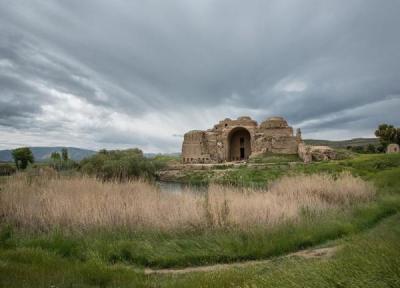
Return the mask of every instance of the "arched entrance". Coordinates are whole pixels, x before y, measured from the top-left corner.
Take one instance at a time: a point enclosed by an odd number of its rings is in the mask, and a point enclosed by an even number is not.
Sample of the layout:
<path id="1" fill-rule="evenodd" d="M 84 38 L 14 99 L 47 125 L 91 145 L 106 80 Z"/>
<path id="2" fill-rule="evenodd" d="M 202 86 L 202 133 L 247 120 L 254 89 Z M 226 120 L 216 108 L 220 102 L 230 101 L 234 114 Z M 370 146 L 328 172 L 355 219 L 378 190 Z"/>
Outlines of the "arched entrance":
<path id="1" fill-rule="evenodd" d="M 244 160 L 248 159 L 251 153 L 251 138 L 250 134 L 248 130 L 242 127 L 237 127 L 232 130 L 229 135 L 228 140 L 229 146 L 229 150 L 228 161 L 237 161 Z"/>

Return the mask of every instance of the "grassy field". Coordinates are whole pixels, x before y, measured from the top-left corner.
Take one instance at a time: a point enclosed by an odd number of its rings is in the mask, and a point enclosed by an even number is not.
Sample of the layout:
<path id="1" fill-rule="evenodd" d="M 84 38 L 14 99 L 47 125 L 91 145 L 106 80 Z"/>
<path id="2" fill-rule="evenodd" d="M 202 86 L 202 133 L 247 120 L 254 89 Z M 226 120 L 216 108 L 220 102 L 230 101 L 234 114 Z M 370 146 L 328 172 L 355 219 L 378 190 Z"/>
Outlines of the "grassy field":
<path id="1" fill-rule="evenodd" d="M 199 170 L 186 170 L 170 179 L 176 182 L 186 183 L 189 185 L 207 185 L 210 183 L 214 183 L 224 185 L 230 185 L 246 187 L 266 187 L 270 183 L 287 173 L 291 169 L 288 162 L 279 162 L 277 163 L 268 163 L 268 166 L 260 168 L 257 166 L 249 167 L 249 165 L 244 165 L 233 168 L 229 166 L 216 167 L 215 169 L 205 170 L 207 169 Z M 256 163 L 259 164 L 266 164 L 264 163 Z"/>
<path id="2" fill-rule="evenodd" d="M 246 268 L 235 268 L 219 271 L 204 273 L 195 273 L 183 275 L 158 276 L 148 282 L 151 287 L 294 287 L 398 287 L 400 282 L 400 215 L 395 215 L 384 220 L 372 229 L 365 232 L 330 243 L 330 245 L 341 245 L 339 250 L 333 258 L 327 259 L 275 258 L 269 263 L 258 265 L 252 265 Z"/>
<path id="3" fill-rule="evenodd" d="M 260 167 L 251 163 L 234 168 L 229 168 L 220 171 L 219 169 L 209 170 L 201 170 L 189 171 L 177 177 L 176 181 L 187 183 L 193 185 L 214 183 L 247 187 L 264 187 L 284 175 L 295 175 L 303 173 L 319 173 L 324 172 L 332 174 L 336 174 L 346 170 L 356 175 L 361 176 L 368 180 L 379 181 L 379 179 L 385 179 L 380 182 L 393 181 L 391 175 L 384 176 L 385 173 L 394 173 L 399 172 L 394 169 L 400 166 L 399 156 L 395 155 L 379 154 L 354 154 L 354 157 L 342 160 L 336 160 L 319 162 L 315 162 L 305 165 L 301 162 L 293 162 L 292 154 L 288 156 L 287 161 L 283 161 L 284 157 L 268 156 L 263 159 L 254 161 L 264 163 Z"/>
<path id="4" fill-rule="evenodd" d="M 223 225 L 209 225 L 206 217 L 202 225 L 184 225 L 185 229 L 176 229 L 176 227 L 144 226 L 139 229 L 131 229 L 131 225 L 114 225 L 125 221 L 118 219 L 118 213 L 107 214 L 109 223 L 104 227 L 96 224 L 98 212 L 82 212 L 77 219 L 67 216 L 71 204 L 98 202 L 105 213 L 109 213 L 104 203 L 111 203 L 117 211 L 123 203 L 103 193 L 100 198 L 90 198 L 87 192 L 80 195 L 78 187 L 83 183 L 75 183 L 67 194 L 76 193 L 76 202 L 68 202 L 68 196 L 59 203 L 45 202 L 57 195 L 56 185 L 46 186 L 45 182 L 38 190 L 36 184 L 16 182 L 22 191 L 26 190 L 24 185 L 31 185 L 31 197 L 42 200 L 33 206 L 28 205 L 32 202 L 5 194 L 7 184 L 1 183 L 2 211 L 0 241 L 0 287 L 99 287 L 395 287 L 400 283 L 399 262 L 400 227 L 399 223 L 400 199 L 400 155 L 363 155 L 354 159 L 299 165 L 281 171 L 274 179 L 285 175 L 294 176 L 295 184 L 309 178 L 300 175 L 328 173 L 335 179 L 341 179 L 342 172 L 347 171 L 375 185 L 376 189 L 371 199 L 355 198 L 346 204 L 335 204 L 349 198 L 325 198 L 333 193 L 319 193 L 317 198 L 324 203 L 322 211 L 303 204 L 303 209 L 296 210 L 295 218 L 284 218 L 274 223 L 233 223 L 229 220 Z M 204 273 L 168 276 L 144 275 L 144 267 L 162 268 L 181 267 L 269 258 L 328 242 L 344 246 L 336 256 L 328 260 L 277 258 L 269 264 Z M 232 190 L 222 191 L 219 208 L 213 211 L 215 219 L 227 212 L 225 220 L 234 215 L 242 215 L 235 208 Z M 141 219 L 145 223 L 160 223 L 150 217 L 161 217 L 166 219 L 180 209 L 167 209 L 183 203 L 170 197 L 166 210 L 161 210 L 157 205 L 152 208 L 149 220 Z M 263 181 L 270 183 L 267 172 L 242 167 L 231 173 L 245 173 L 247 181 Z M 311 187 L 310 191 L 325 191 L 321 186 L 309 186 L 288 184 L 282 180 L 269 188 L 287 191 L 287 186 L 304 191 Z M 258 191 L 250 198 L 236 198 L 240 202 L 255 203 L 272 202 L 262 194 L 269 193 Z M 210 207 L 194 205 L 190 210 L 208 211 Z M 91 184 L 100 186 L 89 191 L 98 191 L 103 186 L 118 184 Z M 163 203 L 154 198 L 150 197 L 150 203 Z M 58 214 L 49 208 L 58 206 Z M 11 199 L 18 200 L 10 207 Z M 68 188 L 64 181 L 60 187 Z M 20 191 L 15 186 L 11 191 Z M 80 206 L 71 211 L 78 212 Z M 337 191 L 344 191 L 341 185 Z M 334 204 L 326 208 L 326 203 Z M 179 215 L 180 222 L 185 219 Z M 79 222 L 70 222 L 72 218 Z M 83 201 L 88 196 L 89 202 Z M 292 200 L 307 199 L 303 197 Z"/>

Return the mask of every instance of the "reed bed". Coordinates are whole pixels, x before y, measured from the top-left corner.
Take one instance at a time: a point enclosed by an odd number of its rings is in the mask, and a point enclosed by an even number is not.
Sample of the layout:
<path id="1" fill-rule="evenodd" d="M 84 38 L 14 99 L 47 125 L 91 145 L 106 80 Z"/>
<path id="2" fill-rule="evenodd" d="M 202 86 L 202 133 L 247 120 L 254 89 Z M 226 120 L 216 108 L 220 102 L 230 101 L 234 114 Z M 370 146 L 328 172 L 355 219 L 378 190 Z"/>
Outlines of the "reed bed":
<path id="1" fill-rule="evenodd" d="M 226 186 L 210 185 L 207 192 L 201 193 L 188 190 L 180 193 L 161 192 L 156 186 L 143 181 L 117 182 L 103 182 L 89 177 L 29 177 L 20 174 L 10 177 L 2 186 L 0 192 L 0 221 L 24 229 L 36 231 L 47 231 L 58 227 L 80 231 L 101 228 L 109 229 L 126 228 L 133 231 L 142 229 L 168 231 L 174 230 L 235 227 L 241 229 L 247 229 L 255 225 L 272 226 L 288 220 L 298 221 L 306 211 L 321 213 L 330 209 L 339 209 L 370 200 L 376 194 L 373 185 L 349 174 L 345 173 L 336 178 L 326 174 L 302 175 L 282 178 L 263 190 L 238 188 Z"/>

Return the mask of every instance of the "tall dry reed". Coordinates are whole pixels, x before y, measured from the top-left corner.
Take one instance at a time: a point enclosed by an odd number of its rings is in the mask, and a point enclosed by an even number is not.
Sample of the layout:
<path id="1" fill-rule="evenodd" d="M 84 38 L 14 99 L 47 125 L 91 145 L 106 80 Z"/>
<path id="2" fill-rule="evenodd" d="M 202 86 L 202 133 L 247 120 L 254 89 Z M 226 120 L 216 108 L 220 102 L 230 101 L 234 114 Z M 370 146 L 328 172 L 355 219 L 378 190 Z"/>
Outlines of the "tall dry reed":
<path id="1" fill-rule="evenodd" d="M 298 220 L 304 209 L 317 212 L 351 205 L 371 199 L 375 193 L 374 186 L 349 174 L 342 174 L 336 179 L 328 175 L 320 174 L 318 175 L 305 175 L 290 177 L 284 177 L 274 183 L 266 190 L 243 189 L 214 185 L 209 186 L 207 193 L 201 193 L 188 190 L 178 194 L 176 193 L 161 192 L 157 187 L 143 181 L 135 181 L 123 183 L 111 182 L 102 182 L 92 178 L 78 177 L 69 178 L 51 177 L 28 177 L 21 175 L 10 177 L 0 189 L 0 221 L 26 229 L 39 230 L 48 230 L 57 226 L 75 230 L 85 230 L 93 228 L 103 228 L 110 229 L 123 227 L 132 230 L 149 229 L 168 230 L 213 227 L 236 227 L 245 229 L 254 225 L 274 225 L 286 220 Z"/>

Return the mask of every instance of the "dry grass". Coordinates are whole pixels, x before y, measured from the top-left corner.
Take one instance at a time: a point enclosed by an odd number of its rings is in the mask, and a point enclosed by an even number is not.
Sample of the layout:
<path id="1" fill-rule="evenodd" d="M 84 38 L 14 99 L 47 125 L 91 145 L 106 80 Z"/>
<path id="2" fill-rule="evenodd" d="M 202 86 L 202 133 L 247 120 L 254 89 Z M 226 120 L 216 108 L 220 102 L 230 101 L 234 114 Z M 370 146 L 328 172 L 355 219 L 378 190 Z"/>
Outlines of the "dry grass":
<path id="1" fill-rule="evenodd" d="M 132 230 L 147 229 L 169 230 L 211 227 L 237 227 L 243 229 L 256 225 L 274 225 L 286 220 L 297 220 L 305 209 L 318 212 L 350 205 L 371 199 L 375 193 L 374 186 L 349 174 L 343 174 L 336 180 L 330 176 L 321 174 L 305 176 L 284 177 L 277 181 L 267 190 L 242 189 L 223 186 L 211 185 L 206 193 L 195 193 L 189 190 L 180 194 L 161 192 L 153 185 L 140 181 L 122 183 L 102 182 L 92 178 L 78 177 L 69 178 L 49 177 L 28 177 L 21 175 L 11 176 L 1 188 L 0 195 L 0 216 L 1 222 L 24 228 L 35 230 L 48 230 L 58 226 L 78 230 L 104 227 L 108 229 L 126 227 Z"/>

